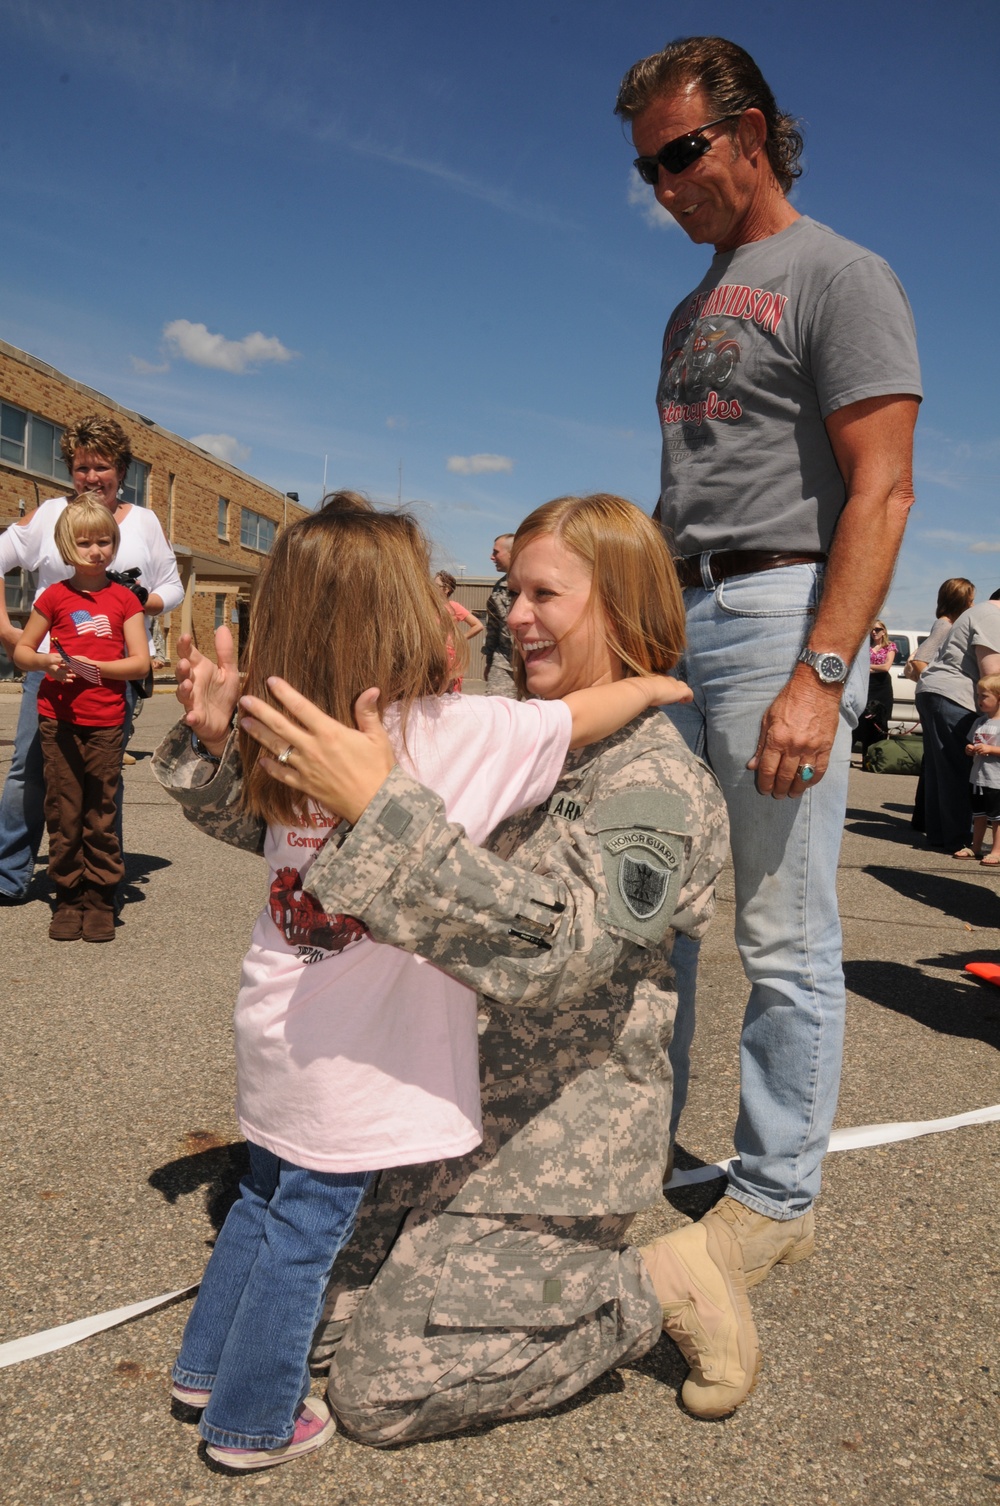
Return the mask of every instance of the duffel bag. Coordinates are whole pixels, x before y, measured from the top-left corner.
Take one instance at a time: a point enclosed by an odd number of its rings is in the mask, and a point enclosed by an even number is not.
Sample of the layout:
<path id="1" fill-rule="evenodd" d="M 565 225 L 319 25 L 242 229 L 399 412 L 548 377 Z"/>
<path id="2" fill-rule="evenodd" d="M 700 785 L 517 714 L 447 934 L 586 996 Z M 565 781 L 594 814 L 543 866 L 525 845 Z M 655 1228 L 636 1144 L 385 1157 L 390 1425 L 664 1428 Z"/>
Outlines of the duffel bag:
<path id="1" fill-rule="evenodd" d="M 923 759 L 923 738 L 918 735 L 896 735 L 876 742 L 869 747 L 865 756 L 864 767 L 867 771 L 876 773 L 919 775 Z"/>

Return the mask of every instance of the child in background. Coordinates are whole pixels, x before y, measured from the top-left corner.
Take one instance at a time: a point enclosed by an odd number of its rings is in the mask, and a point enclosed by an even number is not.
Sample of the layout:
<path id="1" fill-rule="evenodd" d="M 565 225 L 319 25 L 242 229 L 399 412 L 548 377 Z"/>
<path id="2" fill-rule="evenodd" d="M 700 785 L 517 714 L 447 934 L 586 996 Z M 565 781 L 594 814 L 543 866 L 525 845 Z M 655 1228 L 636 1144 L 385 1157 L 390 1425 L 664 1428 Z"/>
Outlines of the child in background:
<path id="1" fill-rule="evenodd" d="M 465 1154 L 482 1140 L 475 994 L 421 958 L 375 942 L 353 916 L 325 914 L 309 891 L 308 870 L 320 847 L 335 837 L 341 819 L 267 774 L 257 741 L 241 730 L 242 808 L 260 819 L 270 896 L 255 926 L 235 1012 L 239 1122 L 248 1142 L 251 1169 L 217 1239 L 174 1367 L 172 1396 L 204 1412 L 199 1426 L 212 1460 L 236 1471 L 263 1469 L 317 1449 L 336 1427 L 324 1400 L 309 1395 L 308 1356 L 335 1256 L 350 1235 L 361 1200 L 375 1171 Z M 333 717 L 349 720 L 359 693 L 377 684 L 400 764 L 443 797 L 449 815 L 478 843 L 505 817 L 545 801 L 558 780 L 567 750 L 608 736 L 653 704 L 691 698 L 688 688 L 665 676 L 633 677 L 548 702 L 443 695 L 451 679 L 446 623 L 430 576 L 427 544 L 415 522 L 404 514 L 379 514 L 355 494 L 339 494 L 322 511 L 283 530 L 257 581 L 244 690 L 272 701 L 267 682 L 281 675 Z M 175 767 L 182 755 L 224 764 L 207 782 L 196 767 L 190 774 L 225 820 L 234 756 L 182 696 L 196 740 L 183 754 L 161 745 L 153 768 Z M 218 638 L 219 668 L 230 640 Z"/>
<path id="2" fill-rule="evenodd" d="M 457 579 L 447 571 L 439 571 L 434 578 L 435 584 L 445 601 L 448 611 L 456 626 L 449 631 L 448 638 L 449 661 L 456 664 L 458 656 L 454 643 L 454 632 L 460 632 L 467 643 L 484 631 L 484 624 L 463 605 L 452 600 L 453 594 L 457 586 Z M 448 689 L 457 693 L 461 693 L 463 680 L 460 673 L 450 684 Z"/>
<path id="3" fill-rule="evenodd" d="M 977 681 L 977 704 L 980 715 L 971 727 L 966 752 L 974 760 L 971 773 L 973 822 L 972 849 L 964 849 L 955 856 L 971 855 L 979 859 L 983 866 L 1000 866 L 1000 848 L 996 837 L 1000 820 L 1000 676 L 987 676 Z M 992 847 L 988 855 L 984 855 L 982 847 L 988 825 L 992 832 Z"/>
<path id="4" fill-rule="evenodd" d="M 119 526 L 97 493 L 85 493 L 68 505 L 55 522 L 54 539 L 62 559 L 75 570 L 69 580 L 51 585 L 38 598 L 12 657 L 20 669 L 46 672 L 37 697 L 45 777 L 45 814 L 49 840 L 48 874 L 55 888 L 56 905 L 48 934 L 54 940 L 112 941 L 114 937 L 114 897 L 125 870 L 115 829 L 117 789 L 121 764 L 126 680 L 143 678 L 150 669 L 142 606 L 132 592 L 108 580 L 106 572 L 119 547 Z M 41 649 L 47 634 L 50 641 L 47 651 Z"/>

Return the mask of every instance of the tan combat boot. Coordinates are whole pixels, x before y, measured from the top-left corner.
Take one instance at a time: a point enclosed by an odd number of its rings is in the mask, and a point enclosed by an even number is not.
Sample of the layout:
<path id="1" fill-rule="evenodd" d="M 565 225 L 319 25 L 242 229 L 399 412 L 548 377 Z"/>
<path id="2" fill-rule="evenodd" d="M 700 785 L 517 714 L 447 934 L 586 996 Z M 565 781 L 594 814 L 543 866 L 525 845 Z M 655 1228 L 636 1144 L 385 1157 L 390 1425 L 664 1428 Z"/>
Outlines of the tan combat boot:
<path id="1" fill-rule="evenodd" d="M 735 1199 L 725 1195 L 703 1218 L 702 1223 L 724 1223 L 742 1249 L 746 1286 L 751 1288 L 762 1281 L 776 1263 L 794 1264 L 812 1256 L 815 1250 L 815 1222 L 813 1209 L 793 1220 L 777 1220 L 756 1212 Z"/>
<path id="2" fill-rule="evenodd" d="M 702 1219 L 639 1249 L 663 1309 L 664 1329 L 690 1364 L 690 1372 L 681 1390 L 681 1402 L 695 1417 L 718 1418 L 727 1416 L 747 1398 L 755 1383 L 760 1362 L 760 1350 L 747 1293 L 740 1247 L 725 1222 Z"/>

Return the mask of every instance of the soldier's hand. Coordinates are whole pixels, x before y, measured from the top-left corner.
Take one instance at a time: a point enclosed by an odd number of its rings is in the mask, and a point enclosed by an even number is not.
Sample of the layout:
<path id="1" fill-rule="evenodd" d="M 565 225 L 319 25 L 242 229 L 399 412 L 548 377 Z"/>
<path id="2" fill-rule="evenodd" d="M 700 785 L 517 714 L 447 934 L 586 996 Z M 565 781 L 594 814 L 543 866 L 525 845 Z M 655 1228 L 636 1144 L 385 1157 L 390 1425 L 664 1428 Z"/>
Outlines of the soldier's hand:
<path id="1" fill-rule="evenodd" d="M 328 810 L 353 823 L 357 821 L 395 765 L 396 758 L 377 711 L 378 689 L 365 690 L 355 703 L 356 731 L 328 716 L 278 676 L 268 680 L 268 689 L 296 720 L 292 720 L 259 698 L 247 696 L 240 699 L 240 726 L 267 751 L 261 763 L 271 777 L 310 796 Z"/>
<path id="2" fill-rule="evenodd" d="M 186 711 L 185 722 L 211 753 L 220 754 L 227 742 L 239 693 L 240 681 L 232 635 L 227 627 L 223 626 L 216 630 L 215 639 L 217 663 L 201 653 L 194 645 L 190 635 L 182 635 L 178 643 L 177 698 Z"/>

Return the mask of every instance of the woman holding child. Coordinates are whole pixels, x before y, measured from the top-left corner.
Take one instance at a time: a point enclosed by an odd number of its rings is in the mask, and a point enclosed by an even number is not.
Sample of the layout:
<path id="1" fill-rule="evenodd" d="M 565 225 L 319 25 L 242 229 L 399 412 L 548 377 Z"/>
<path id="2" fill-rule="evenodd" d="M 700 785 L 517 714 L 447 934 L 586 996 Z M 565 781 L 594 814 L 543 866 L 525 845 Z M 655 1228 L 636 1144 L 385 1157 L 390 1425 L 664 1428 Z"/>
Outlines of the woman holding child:
<path id="1" fill-rule="evenodd" d="M 54 538 L 56 519 L 82 493 L 96 492 L 111 512 L 120 531 L 120 546 L 115 561 L 116 572 L 138 571 L 138 579 L 128 587 L 141 603 L 147 627 L 158 614 L 176 608 L 184 597 L 174 556 L 153 511 L 118 499 L 132 456 L 129 439 L 116 420 L 92 414 L 76 421 L 62 434 L 61 449 L 73 483 L 74 496 L 51 498 L 0 535 L 0 574 L 16 568 L 37 573 L 36 599 L 51 584 L 67 579 L 74 569 L 61 557 Z M 0 803 L 0 901 L 19 902 L 26 897 L 44 827 L 44 778 L 38 726 L 37 697 L 43 674 L 34 670 L 24 675 L 20 711 L 11 762 Z M 0 640 L 11 654 L 20 637 L 18 628 L 11 623 L 0 592 Z M 136 690 L 127 688 L 122 750 L 128 744 Z M 119 783 L 117 830 L 121 839 L 121 788 Z"/>
<path id="2" fill-rule="evenodd" d="M 666 1053 L 675 1005 L 670 957 L 675 929 L 700 936 L 712 911 L 714 879 L 726 847 L 725 809 L 710 773 L 690 755 L 666 719 L 650 711 L 569 757 L 549 798 L 499 824 L 481 847 L 448 817 L 447 804 L 396 757 L 367 696 L 358 707 L 359 733 L 335 722 L 293 689 L 286 676 L 266 679 L 267 697 L 243 697 L 241 729 L 264 748 L 257 767 L 300 799 L 307 795 L 348 822 L 320 847 L 308 871 L 308 897 L 326 914 L 352 917 L 373 941 L 419 955 L 481 996 L 482 1144 L 460 1156 L 383 1170 L 361 1205 L 356 1232 L 333 1268 L 328 1344 L 336 1337 L 328 1394 L 333 1411 L 353 1435 L 378 1445 L 437 1436 L 476 1422 L 536 1412 L 566 1399 L 613 1365 L 638 1357 L 654 1344 L 663 1323 L 689 1354 L 688 1316 L 699 1301 L 680 1262 L 625 1243 L 634 1212 L 659 1197 L 667 1151 L 671 1079 Z M 522 691 L 549 701 L 673 668 L 684 640 L 680 594 L 662 538 L 645 514 L 617 497 L 601 495 L 550 502 L 526 519 L 515 539 L 510 581 L 518 593 L 510 615 Z M 233 812 L 239 753 L 224 737 L 240 687 L 226 653 L 217 669 L 193 653 L 181 691 L 189 716 L 157 754 L 160 776 L 205 830 L 259 849 L 261 825 Z M 744 1291 L 729 1290 L 720 1301 L 735 1335 L 725 1376 L 702 1374 L 694 1360 L 685 1401 L 702 1394 L 704 1416 L 732 1409 L 751 1389 L 758 1351 Z M 255 1468 L 305 1450 L 287 1447 L 243 1467 Z"/>

